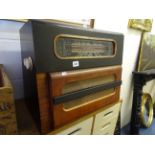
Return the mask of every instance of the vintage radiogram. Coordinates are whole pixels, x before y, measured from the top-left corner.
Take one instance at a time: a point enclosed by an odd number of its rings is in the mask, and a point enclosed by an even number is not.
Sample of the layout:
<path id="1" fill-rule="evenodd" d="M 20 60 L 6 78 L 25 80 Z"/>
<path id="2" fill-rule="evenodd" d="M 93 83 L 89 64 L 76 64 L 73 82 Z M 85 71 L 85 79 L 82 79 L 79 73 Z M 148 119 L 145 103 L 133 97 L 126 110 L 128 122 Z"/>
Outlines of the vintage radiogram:
<path id="1" fill-rule="evenodd" d="M 118 33 L 104 32 L 95 30 L 69 26 L 61 24 L 51 23 L 31 20 L 22 27 L 20 31 L 23 67 L 24 89 L 25 95 L 28 105 L 40 127 L 42 133 L 46 133 L 52 130 L 60 127 L 75 120 L 96 110 L 119 100 L 119 96 L 121 81 L 121 68 L 123 44 L 123 35 Z"/>

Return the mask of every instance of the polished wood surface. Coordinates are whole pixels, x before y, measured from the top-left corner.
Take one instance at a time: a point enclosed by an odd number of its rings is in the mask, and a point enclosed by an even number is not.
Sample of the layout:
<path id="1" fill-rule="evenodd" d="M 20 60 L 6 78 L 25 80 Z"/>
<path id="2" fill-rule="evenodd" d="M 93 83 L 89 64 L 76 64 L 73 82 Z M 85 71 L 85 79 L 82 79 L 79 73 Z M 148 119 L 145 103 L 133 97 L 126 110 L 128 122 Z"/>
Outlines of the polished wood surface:
<path id="1" fill-rule="evenodd" d="M 58 96 L 60 96 L 62 93 L 63 88 L 65 85 L 66 84 L 75 81 L 79 81 L 81 80 L 94 78 L 102 76 L 114 75 L 115 77 L 115 81 L 117 81 L 121 80 L 121 68 L 120 66 L 116 66 L 114 67 L 98 68 L 96 69 L 82 70 L 70 72 L 63 72 L 50 74 L 50 82 L 49 86 L 51 95 L 50 93 L 51 98 L 54 124 L 54 128 L 58 128 L 66 124 L 76 120 L 81 117 L 91 113 L 105 106 L 110 105 L 111 105 L 116 102 L 119 101 L 120 89 L 120 87 L 116 87 L 113 92 L 99 98 L 97 98 L 91 101 L 87 102 L 81 106 L 67 110 L 64 109 L 63 103 L 61 104 L 55 105 L 53 102 L 52 98 Z"/>
<path id="2" fill-rule="evenodd" d="M 51 73 L 50 76 L 51 80 L 50 84 L 51 94 L 52 97 L 60 96 L 65 85 L 72 82 L 79 81 L 87 79 L 91 79 L 99 77 L 103 77 L 111 75 L 114 75 L 115 77 L 115 81 L 117 81 L 121 80 L 121 66 L 115 66 L 113 67 L 104 67 L 92 69 L 83 70 L 73 71 L 63 72 Z"/>
<path id="3" fill-rule="evenodd" d="M 112 105 L 113 103 L 118 101 L 119 100 L 120 88 L 121 87 L 119 87 L 115 89 L 115 93 L 113 93 L 104 97 L 105 98 L 99 98 L 98 100 L 90 102 L 86 104 L 81 107 L 76 108 L 69 111 L 65 111 L 63 107 L 63 104 L 55 105 L 54 108 L 54 112 L 53 110 L 54 116 L 54 124 L 55 128 L 61 127 L 62 126 L 79 118 L 86 115 L 91 113 L 92 112 L 101 108 L 108 105 Z"/>
<path id="4" fill-rule="evenodd" d="M 51 104 L 49 99 L 48 82 L 47 75 L 45 74 L 38 74 L 36 75 L 37 83 L 38 99 L 39 108 L 40 112 L 41 129 L 42 134 L 44 134 L 48 132 L 52 129 L 52 123 L 53 125 L 52 117 L 51 106 L 50 106 Z"/>
<path id="5" fill-rule="evenodd" d="M 53 97 L 59 96 L 62 95 L 62 91 L 64 86 L 69 83 L 87 79 L 90 79 L 98 77 L 103 76 L 103 77 L 113 75 L 114 77 L 114 81 L 118 81 L 121 80 L 121 66 L 116 66 L 114 67 L 106 67 L 94 69 L 82 70 L 56 73 L 50 73 L 52 74 L 44 73 L 40 73 L 36 74 L 36 75 L 37 97 L 39 98 L 35 101 L 38 102 L 40 116 L 39 114 L 40 120 L 41 130 L 40 130 L 42 134 L 45 134 L 55 129 L 63 126 L 91 113 L 99 109 L 117 102 L 119 100 L 120 88 L 121 87 L 118 87 L 114 88 L 112 92 L 105 95 L 99 98 L 86 102 L 80 106 L 78 106 L 75 108 L 68 109 L 64 109 L 64 107 L 63 103 L 61 104 L 55 105 L 53 102 Z"/>

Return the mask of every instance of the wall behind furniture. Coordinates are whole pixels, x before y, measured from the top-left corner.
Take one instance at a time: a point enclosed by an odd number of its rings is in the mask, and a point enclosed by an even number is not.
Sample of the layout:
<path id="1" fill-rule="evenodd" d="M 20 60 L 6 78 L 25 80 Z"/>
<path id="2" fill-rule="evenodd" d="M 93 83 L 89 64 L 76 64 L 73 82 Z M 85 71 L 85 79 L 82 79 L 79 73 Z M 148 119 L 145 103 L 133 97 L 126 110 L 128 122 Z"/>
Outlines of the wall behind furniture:
<path id="1" fill-rule="evenodd" d="M 5 69 L 13 85 L 14 91 L 15 89 L 14 94 L 15 98 L 18 99 L 23 98 L 23 83 L 22 72 L 21 57 L 20 38 L 19 33 L 19 29 L 22 27 L 23 23 L 10 21 L 4 20 L 0 20 L 0 64 L 4 64 Z"/>
<path id="2" fill-rule="evenodd" d="M 141 36 L 141 32 L 136 30 L 128 29 L 128 19 L 124 20 L 120 19 L 117 19 L 117 22 L 113 20 L 106 20 L 96 19 L 95 24 L 95 28 L 98 29 L 107 30 L 116 32 L 120 32 L 124 34 L 124 45 L 123 62 L 123 66 L 122 64 L 123 70 L 122 79 L 123 83 L 121 89 L 121 97 L 123 100 L 121 112 L 121 125 L 122 127 L 126 125 L 130 122 L 131 115 L 132 101 L 133 83 L 132 72 L 135 68 L 135 64 L 136 64 L 139 46 Z"/>

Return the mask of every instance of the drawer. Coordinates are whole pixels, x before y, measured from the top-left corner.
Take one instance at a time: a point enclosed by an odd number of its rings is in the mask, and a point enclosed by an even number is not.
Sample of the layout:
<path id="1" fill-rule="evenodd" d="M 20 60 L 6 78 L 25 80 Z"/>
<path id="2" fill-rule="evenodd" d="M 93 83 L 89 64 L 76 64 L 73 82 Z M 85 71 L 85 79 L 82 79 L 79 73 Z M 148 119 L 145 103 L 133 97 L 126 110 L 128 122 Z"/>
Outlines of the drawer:
<path id="1" fill-rule="evenodd" d="M 80 118 L 98 110 L 109 105 L 109 104 L 117 102 L 119 100 L 121 80 L 121 67 L 119 66 L 113 66 L 115 67 L 98 68 L 85 70 L 73 71 L 65 72 L 51 73 L 49 78 L 50 82 L 49 83 L 52 111 L 54 123 L 54 125 L 53 123 L 54 129 L 59 128 Z"/>
<path id="2" fill-rule="evenodd" d="M 90 118 L 79 123 L 69 128 L 58 133 L 56 134 L 59 135 L 90 135 L 91 133 L 93 121 L 93 117 Z"/>
<path id="3" fill-rule="evenodd" d="M 96 113 L 94 124 L 93 131 L 94 135 L 96 132 L 97 130 L 97 132 L 105 128 L 115 128 L 115 127 L 118 117 L 120 106 L 121 104 L 119 103 L 117 104 L 116 104 L 113 106 L 97 114 Z"/>
<path id="4" fill-rule="evenodd" d="M 93 135 L 113 135 L 115 130 L 116 125 L 118 117 L 115 117 L 113 118 L 108 121 L 105 122 L 107 123 L 101 124 L 99 125 L 101 126 L 97 126 L 97 127 L 93 129 Z"/>
<path id="5" fill-rule="evenodd" d="M 119 103 L 117 104 L 116 104 L 113 106 L 107 109 L 106 109 L 101 112 L 97 114 L 96 113 L 95 119 L 95 123 L 98 123 L 96 125 L 99 123 L 103 123 L 112 118 L 116 117 L 118 115 L 120 107 L 121 104 Z"/>

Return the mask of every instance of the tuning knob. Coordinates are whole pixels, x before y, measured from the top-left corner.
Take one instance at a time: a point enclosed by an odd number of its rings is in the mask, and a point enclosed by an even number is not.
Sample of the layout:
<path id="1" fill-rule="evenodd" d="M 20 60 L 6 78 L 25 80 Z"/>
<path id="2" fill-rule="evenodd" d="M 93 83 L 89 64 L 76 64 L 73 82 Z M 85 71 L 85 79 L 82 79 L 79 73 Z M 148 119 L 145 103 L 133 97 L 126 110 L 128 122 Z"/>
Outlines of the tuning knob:
<path id="1" fill-rule="evenodd" d="M 32 70 L 33 68 L 33 62 L 31 57 L 27 57 L 29 58 L 24 58 L 23 63 L 26 69 L 28 70 Z"/>

